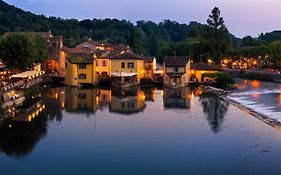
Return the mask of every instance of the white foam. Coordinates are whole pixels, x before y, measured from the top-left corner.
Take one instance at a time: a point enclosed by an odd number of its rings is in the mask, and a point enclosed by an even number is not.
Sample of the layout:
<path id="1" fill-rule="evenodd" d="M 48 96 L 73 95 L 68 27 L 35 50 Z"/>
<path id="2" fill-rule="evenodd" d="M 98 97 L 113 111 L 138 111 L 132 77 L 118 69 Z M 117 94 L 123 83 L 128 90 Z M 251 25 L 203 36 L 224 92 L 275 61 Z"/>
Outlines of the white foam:
<path id="1" fill-rule="evenodd" d="M 274 111 L 274 106 L 270 106 L 265 104 L 259 104 L 258 102 L 251 100 L 250 99 L 244 96 L 243 97 L 236 95 L 231 94 L 228 98 L 237 102 L 246 107 L 251 109 L 256 112 L 260 113 L 278 121 L 281 122 L 281 112 L 278 112 Z M 270 94 L 269 92 L 273 93 L 277 93 L 279 91 L 275 90 L 272 90 L 274 91 L 259 91 L 263 93 L 259 93 L 261 94 Z M 244 92 L 246 93 L 242 92 L 244 93 L 239 93 L 244 95 L 247 94 L 252 94 L 254 93 Z M 252 90 L 251 92 L 253 92 Z"/>
<path id="2" fill-rule="evenodd" d="M 259 95 L 272 94 L 276 94 L 281 93 L 281 90 L 277 89 L 272 90 L 266 89 L 261 89 L 259 90 L 254 90 L 242 92 L 236 92 L 231 94 L 231 96 L 238 96 L 251 95 L 255 94 Z"/>

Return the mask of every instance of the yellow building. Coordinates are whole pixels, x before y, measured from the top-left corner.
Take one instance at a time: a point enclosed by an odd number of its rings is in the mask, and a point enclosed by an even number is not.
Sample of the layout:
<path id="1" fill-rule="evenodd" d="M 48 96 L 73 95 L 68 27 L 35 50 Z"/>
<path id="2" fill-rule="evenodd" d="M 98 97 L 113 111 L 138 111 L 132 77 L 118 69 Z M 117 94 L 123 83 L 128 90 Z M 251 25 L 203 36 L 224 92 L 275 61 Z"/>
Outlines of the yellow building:
<path id="1" fill-rule="evenodd" d="M 65 84 L 71 86 L 90 85 L 97 85 L 98 83 L 98 76 L 96 70 L 96 59 L 95 61 L 94 56 L 91 52 L 87 54 L 69 54 L 66 58 L 66 63 L 65 68 L 66 66 Z"/>
<path id="2" fill-rule="evenodd" d="M 111 60 L 109 58 L 113 51 L 108 51 L 98 50 L 94 52 L 94 56 L 96 60 L 96 64 L 97 68 L 96 69 L 97 73 L 99 76 L 100 80 L 109 79 L 111 76 Z"/>
<path id="3" fill-rule="evenodd" d="M 97 93 L 96 89 L 82 89 L 74 87 L 66 87 L 65 92 L 65 108 L 67 112 L 89 112 L 89 113 L 98 111 L 97 110 Z"/>
<path id="4" fill-rule="evenodd" d="M 114 77 L 127 77 L 131 76 L 133 79 L 135 76 L 135 80 L 137 81 L 137 84 L 139 84 L 141 79 L 144 78 L 145 74 L 144 65 L 144 61 L 143 57 L 136 54 L 130 51 L 124 51 L 120 53 L 112 56 L 110 57 L 111 63 L 111 75 Z"/>
<path id="5" fill-rule="evenodd" d="M 204 74 L 209 74 L 218 73 L 220 71 L 219 68 L 214 65 L 210 64 L 202 63 L 193 63 L 191 68 L 190 75 L 191 73 L 190 78 L 191 76 L 190 80 L 194 82 L 206 82 L 215 81 L 214 78 L 206 77 L 201 76 Z"/>
<path id="6" fill-rule="evenodd" d="M 144 76 L 145 78 L 149 78 L 152 79 L 154 74 L 156 70 L 156 58 L 154 57 L 144 57 L 144 68 L 145 72 Z"/>
<path id="7" fill-rule="evenodd" d="M 189 57 L 182 56 L 184 57 L 170 56 L 168 57 L 166 57 L 165 56 L 163 65 L 164 69 L 163 77 L 164 85 L 167 87 L 175 88 L 182 87 L 188 85 L 190 74 L 190 62 L 188 58 Z"/>
<path id="8" fill-rule="evenodd" d="M 92 51 L 91 49 L 87 48 L 76 48 L 78 47 L 73 48 L 69 48 L 65 46 L 64 46 L 60 49 L 59 54 L 59 60 L 60 60 L 59 62 L 55 62 L 50 65 L 52 65 L 55 67 L 52 69 L 56 69 L 59 74 L 65 76 L 65 72 L 66 58 L 69 54 L 84 54 L 91 53 Z"/>

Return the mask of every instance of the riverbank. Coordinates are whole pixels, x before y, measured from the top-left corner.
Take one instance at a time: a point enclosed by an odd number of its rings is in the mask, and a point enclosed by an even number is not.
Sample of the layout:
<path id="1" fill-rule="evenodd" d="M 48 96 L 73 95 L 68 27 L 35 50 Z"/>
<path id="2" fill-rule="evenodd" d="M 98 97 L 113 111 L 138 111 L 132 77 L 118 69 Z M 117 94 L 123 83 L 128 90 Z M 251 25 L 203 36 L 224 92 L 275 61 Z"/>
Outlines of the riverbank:
<path id="1" fill-rule="evenodd" d="M 281 73 L 279 72 L 271 72 L 259 70 L 250 70 L 232 69 L 223 69 L 223 71 L 229 73 L 232 77 L 237 78 L 242 78 L 256 80 L 267 81 L 272 82 L 276 82 L 280 83 L 281 81 Z"/>
<path id="2" fill-rule="evenodd" d="M 215 88 L 210 86 L 206 86 L 203 88 L 203 92 L 212 93 L 217 95 L 221 100 L 225 101 L 243 111 L 255 117 L 265 123 L 276 129 L 281 130 L 281 122 L 277 121 L 279 120 L 274 119 L 267 115 L 261 113 L 255 110 L 250 108 L 235 100 L 230 98 L 229 96 L 229 92 L 225 91 L 221 89 Z"/>

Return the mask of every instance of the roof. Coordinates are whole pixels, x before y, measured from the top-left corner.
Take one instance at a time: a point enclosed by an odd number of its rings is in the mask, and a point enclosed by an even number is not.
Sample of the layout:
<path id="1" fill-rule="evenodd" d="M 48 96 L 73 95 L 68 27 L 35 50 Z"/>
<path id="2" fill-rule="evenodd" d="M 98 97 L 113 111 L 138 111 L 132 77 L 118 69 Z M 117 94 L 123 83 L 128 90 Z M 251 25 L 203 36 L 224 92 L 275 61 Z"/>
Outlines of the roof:
<path id="1" fill-rule="evenodd" d="M 216 65 L 203 63 L 202 62 L 200 63 L 193 63 L 191 66 L 192 69 L 197 70 L 220 70 Z"/>
<path id="2" fill-rule="evenodd" d="M 145 59 L 141 56 L 134 53 L 130 51 L 123 51 L 116 54 L 110 55 L 110 57 L 108 58 L 113 59 L 141 59 L 141 60 Z"/>
<path id="3" fill-rule="evenodd" d="M 97 50 L 96 49 L 96 46 L 92 44 L 91 43 L 86 41 L 87 42 L 84 42 L 76 46 L 76 47 L 81 48 L 88 48 L 93 51 Z"/>
<path id="4" fill-rule="evenodd" d="M 143 57 L 143 58 L 145 62 L 146 63 L 150 63 L 154 61 L 155 57 L 149 56 L 145 57 Z"/>
<path id="5" fill-rule="evenodd" d="M 113 44 L 102 41 L 97 41 L 89 39 L 89 41 L 88 42 L 96 46 L 104 46 L 109 47 L 113 47 L 116 45 L 113 45 Z"/>
<path id="6" fill-rule="evenodd" d="M 85 53 L 83 54 L 90 53 L 93 51 L 89 48 L 87 47 L 81 47 L 69 48 L 65 46 L 64 46 L 60 49 L 63 51 L 70 54 L 76 54 L 83 53 L 81 54 Z"/>
<path id="7" fill-rule="evenodd" d="M 94 59 L 93 56 L 93 54 L 91 53 L 73 53 L 75 54 L 70 54 L 65 58 L 72 64 L 92 64 Z"/>
<path id="8" fill-rule="evenodd" d="M 189 58 L 186 56 L 168 56 L 164 57 L 164 62 L 165 66 L 172 67 L 183 67 L 187 65 L 189 61 Z"/>

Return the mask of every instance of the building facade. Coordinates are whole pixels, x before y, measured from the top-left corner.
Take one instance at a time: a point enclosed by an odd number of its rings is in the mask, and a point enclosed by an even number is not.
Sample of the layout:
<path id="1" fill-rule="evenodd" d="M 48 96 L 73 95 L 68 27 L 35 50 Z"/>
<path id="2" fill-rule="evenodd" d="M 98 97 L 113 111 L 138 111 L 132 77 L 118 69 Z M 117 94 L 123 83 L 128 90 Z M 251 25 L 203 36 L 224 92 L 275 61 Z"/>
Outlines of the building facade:
<path id="1" fill-rule="evenodd" d="M 181 87 L 188 85 L 190 76 L 190 62 L 188 58 L 189 57 L 183 57 L 171 56 L 169 57 L 165 57 L 164 60 L 163 64 L 164 68 L 163 78 L 164 84 L 167 88 L 168 87 L 174 88 Z"/>
<path id="2" fill-rule="evenodd" d="M 66 57 L 66 70 L 65 83 L 70 86 L 90 85 L 97 85 L 98 83 L 98 76 L 96 70 L 96 60 L 94 59 L 94 55 L 90 53 L 86 54 L 71 54 Z"/>
<path id="3" fill-rule="evenodd" d="M 216 66 L 211 64 L 201 63 L 193 63 L 191 67 L 190 77 L 190 81 L 195 82 L 214 82 L 215 80 L 216 79 L 207 76 L 208 74 L 212 74 L 217 73 L 221 70 Z"/>

